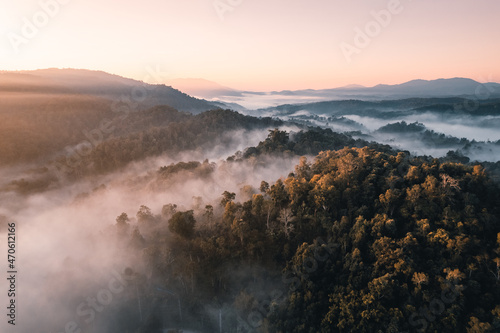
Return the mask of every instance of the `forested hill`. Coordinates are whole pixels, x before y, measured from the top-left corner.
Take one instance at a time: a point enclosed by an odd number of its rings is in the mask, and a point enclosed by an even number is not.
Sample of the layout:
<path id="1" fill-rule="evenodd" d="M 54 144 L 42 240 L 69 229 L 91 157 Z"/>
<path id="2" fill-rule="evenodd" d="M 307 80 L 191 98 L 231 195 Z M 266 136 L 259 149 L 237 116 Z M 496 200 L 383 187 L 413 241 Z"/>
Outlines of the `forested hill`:
<path id="1" fill-rule="evenodd" d="M 26 194 L 43 191 L 57 184 L 61 179 L 74 180 L 100 175 L 120 170 L 132 162 L 139 162 L 148 158 L 168 155 L 171 159 L 186 153 L 198 153 L 216 148 L 226 152 L 224 157 L 236 150 L 228 150 L 238 141 L 241 134 L 249 135 L 269 133 L 267 138 L 254 147 L 248 147 L 227 158 L 228 162 L 245 163 L 252 157 L 257 164 L 264 165 L 267 158 L 276 158 L 309 155 L 315 155 L 324 150 L 339 149 L 346 147 L 363 147 L 368 146 L 384 152 L 396 153 L 390 146 L 353 138 L 346 134 L 336 133 L 329 129 L 313 128 L 305 128 L 291 134 L 276 127 L 288 125 L 279 120 L 246 116 L 230 110 L 214 110 L 195 115 L 180 112 L 167 106 L 160 106 L 128 115 L 125 121 L 118 119 L 109 123 L 106 127 L 113 130 L 104 132 L 97 130 L 88 133 L 88 140 L 72 149 L 68 150 L 46 163 L 46 168 L 29 177 L 11 181 L 4 189 Z"/>
<path id="2" fill-rule="evenodd" d="M 22 93 L 10 94 L 0 93 L 0 166 L 12 165 L 36 161 L 50 156 L 68 145 L 75 145 L 85 139 L 83 131 L 98 128 L 100 123 L 104 119 L 111 119 L 116 116 L 111 110 L 111 102 L 105 99 L 82 95 L 65 94 L 56 96 L 51 94 L 30 94 Z"/>
<path id="3" fill-rule="evenodd" d="M 263 114 L 272 113 L 283 116 L 290 115 L 305 110 L 317 115 L 329 115 L 339 116 L 348 115 L 373 116 L 381 118 L 392 118 L 412 114 L 421 114 L 427 112 L 434 112 L 438 114 L 449 116 L 498 116 L 500 112 L 500 99 L 496 98 L 492 99 L 478 100 L 459 97 L 451 97 L 447 98 L 409 98 L 396 100 L 367 101 L 354 99 L 348 100 L 328 101 L 297 104 L 286 104 L 259 110 Z"/>
<path id="4" fill-rule="evenodd" d="M 84 142 L 90 142 L 93 147 L 111 138 L 124 137 L 141 132 L 145 133 L 167 127 L 171 124 L 182 123 L 196 131 L 217 131 L 221 133 L 238 128 L 248 129 L 279 126 L 283 122 L 248 117 L 229 111 L 215 110 L 196 116 L 187 112 L 182 112 L 170 106 L 157 106 L 149 108 L 132 108 L 122 104 L 117 104 L 107 99 L 83 95 L 64 94 L 60 95 L 44 94 L 12 94 L 4 97 L 0 92 L 0 166 L 11 165 L 48 160 L 68 147 L 76 146 Z M 181 127 L 173 126 L 169 127 L 176 133 Z M 203 123 L 208 124 L 205 129 Z"/>
<path id="5" fill-rule="evenodd" d="M 166 202 L 161 212 L 152 212 L 146 205 L 139 208 L 137 228 L 133 231 L 125 214 L 117 218 L 116 229 L 108 231 L 129 250 L 142 255 L 150 273 L 142 278 L 140 297 L 146 303 L 161 302 L 162 297 L 151 286 L 160 285 L 180 295 L 184 303 L 183 318 L 194 330 L 217 331 L 219 323 L 211 311 L 220 311 L 225 332 L 325 332 L 496 332 L 500 327 L 500 190 L 479 167 L 412 157 L 403 153 L 389 154 L 366 148 L 346 148 L 320 153 L 312 164 L 303 159 L 289 176 L 271 183 L 262 182 L 249 201 L 235 202 L 235 194 L 226 191 L 222 195 L 219 209 L 210 205 L 197 207 L 189 211 L 176 211 L 176 202 Z M 133 328 L 140 332 L 155 332 L 164 316 L 180 326 L 182 321 L 174 310 L 166 314 L 152 311 L 142 323 L 136 318 L 128 316 L 123 328 Z M 132 313 L 134 304 L 123 306 L 120 313 Z M 202 168 L 198 163 L 174 167 Z M 175 171 L 173 165 L 160 172 Z"/>
<path id="6" fill-rule="evenodd" d="M 200 99 L 194 98 L 172 87 L 161 84 L 162 76 L 151 68 L 146 68 L 144 76 L 151 81 L 157 81 L 157 84 L 148 84 L 144 82 L 126 78 L 100 71 L 96 71 L 76 69 L 52 69 L 18 72 L 0 72 L 0 94 L 13 93 L 34 94 L 38 93 L 49 94 L 54 96 L 67 94 L 80 95 L 86 95 L 120 102 L 133 109 L 142 109 L 158 105 L 169 105 L 180 110 L 195 113 L 199 113 L 214 108 L 215 104 Z"/>
<path id="7" fill-rule="evenodd" d="M 118 120 L 110 125 L 117 137 L 112 136 L 90 146 L 90 150 L 83 154 L 76 151 L 62 156 L 56 160 L 55 166 L 70 176 L 77 177 L 84 175 L 95 175 L 117 170 L 134 161 L 140 161 L 146 158 L 167 154 L 174 156 L 180 152 L 201 151 L 205 149 L 212 149 L 217 146 L 226 147 L 239 140 L 238 136 L 234 137 L 230 133 L 239 130 L 261 130 L 283 125 L 282 121 L 269 118 L 256 118 L 242 115 L 234 111 L 221 109 L 208 111 L 195 115 L 180 112 L 169 107 L 153 107 L 141 113 L 130 114 L 125 123 Z"/>
<path id="8" fill-rule="evenodd" d="M 102 101 L 93 112 L 86 113 L 85 106 L 72 112 L 69 117 L 63 109 L 44 112 L 45 116 L 41 114 L 37 115 L 38 124 L 34 123 L 19 133 L 12 133 L 13 137 L 9 140 L 0 142 L 0 150 L 4 151 L 3 158 L 13 157 L 14 162 L 30 161 L 38 158 L 41 168 L 31 177 L 11 181 L 7 188 L 24 193 L 42 191 L 56 183 L 59 177 L 76 179 L 86 176 L 93 176 L 121 169 L 131 162 L 136 162 L 163 154 L 168 154 L 172 157 L 179 153 L 208 150 L 216 148 L 229 149 L 240 139 L 235 131 L 263 131 L 283 125 L 282 121 L 269 118 L 257 118 L 243 115 L 233 111 L 220 109 L 208 111 L 197 115 L 179 111 L 169 106 L 158 106 L 141 111 L 120 114 L 114 117 L 112 113 L 106 114 L 111 117 L 102 119 L 100 111 L 105 110 L 106 103 Z M 73 121 L 81 126 L 76 129 L 67 125 L 66 121 Z M 12 160 L 4 159 L 5 164 Z M 30 121 L 27 114 L 24 119 Z M 47 123 L 48 129 L 43 128 Z"/>
<path id="9" fill-rule="evenodd" d="M 24 72 L 0 72 L 0 166 L 35 162 L 48 157 L 67 146 L 76 145 L 88 139 L 86 133 L 100 128 L 103 122 L 122 120 L 121 127 L 127 130 L 146 130 L 145 125 L 156 125 L 147 122 L 151 119 L 142 120 L 138 116 L 130 116 L 135 113 L 146 116 L 142 111 L 160 105 L 167 105 L 180 111 L 196 114 L 221 107 L 220 103 L 216 106 L 203 100 L 196 99 L 172 88 L 162 85 L 151 85 L 102 72 L 78 70 L 55 70 Z M 125 120 L 129 118 L 140 122 L 134 126 Z"/>

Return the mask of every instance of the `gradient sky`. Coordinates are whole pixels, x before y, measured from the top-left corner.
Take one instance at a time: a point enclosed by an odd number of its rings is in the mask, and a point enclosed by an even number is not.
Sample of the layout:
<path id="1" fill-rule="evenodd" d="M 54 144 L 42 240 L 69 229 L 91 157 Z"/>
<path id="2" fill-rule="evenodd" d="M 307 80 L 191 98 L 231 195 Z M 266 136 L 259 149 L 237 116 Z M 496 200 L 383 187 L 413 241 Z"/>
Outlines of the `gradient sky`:
<path id="1" fill-rule="evenodd" d="M 347 61 L 339 46 L 344 42 L 354 46 L 355 28 L 365 29 L 366 24 L 375 21 L 370 12 L 387 9 L 390 1 L 372 0 L 359 1 L 337 0 L 220 0 L 219 3 L 236 4 L 220 18 L 214 6 L 215 0 L 64 0 L 56 14 L 45 22 L 39 14 L 42 9 L 39 0 L 0 0 L 0 70 L 19 70 L 56 67 L 96 69 L 141 80 L 147 78 L 147 68 L 161 68 L 167 79 L 182 77 L 205 78 L 233 88 L 253 90 L 271 90 L 317 88 L 330 88 L 351 84 L 374 85 L 380 83 L 395 84 L 418 78 L 427 79 L 458 77 L 468 77 L 480 81 L 500 81 L 500 44 L 497 39 L 500 28 L 500 0 L 473 1 L 469 0 L 400 0 L 401 12 L 391 16 L 390 23 L 370 39 L 370 44 L 352 55 L 351 62 Z M 27 38 L 16 53 L 9 39 L 15 34 L 22 37 L 23 18 L 33 22 L 33 15 L 46 23 L 34 37 Z M 47 2 L 58 0 L 41 0 Z"/>

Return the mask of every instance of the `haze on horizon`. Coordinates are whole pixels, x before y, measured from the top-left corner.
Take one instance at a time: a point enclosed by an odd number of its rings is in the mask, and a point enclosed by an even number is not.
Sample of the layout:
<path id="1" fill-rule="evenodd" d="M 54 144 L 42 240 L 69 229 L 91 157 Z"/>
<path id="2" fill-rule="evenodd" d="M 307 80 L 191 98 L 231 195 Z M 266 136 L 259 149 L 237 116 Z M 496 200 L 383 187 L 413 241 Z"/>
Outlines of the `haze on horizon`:
<path id="1" fill-rule="evenodd" d="M 500 9 L 500 2 L 487 0 L 480 4 L 462 0 L 451 2 L 379 0 L 359 3 L 320 0 L 310 3 L 303 1 L 257 1 L 197 0 L 188 2 L 150 0 L 140 3 L 127 0 L 119 3 L 109 2 L 65 0 L 31 0 L 16 2 L 1 1 L 3 11 L 0 15 L 0 55 L 3 70 L 26 70 L 42 68 L 81 68 L 104 71 L 153 83 L 162 83 L 149 76 L 146 68 L 159 68 L 164 75 L 163 81 L 176 78 L 204 78 L 234 89 L 259 91 L 332 88 L 352 84 L 371 86 L 381 83 L 396 84 L 415 79 L 466 77 L 482 82 L 500 81 L 500 70 L 496 64 L 500 51 L 500 46 L 494 42 L 500 23 L 495 17 Z M 363 32 L 368 38 L 359 37 L 359 31 Z"/>

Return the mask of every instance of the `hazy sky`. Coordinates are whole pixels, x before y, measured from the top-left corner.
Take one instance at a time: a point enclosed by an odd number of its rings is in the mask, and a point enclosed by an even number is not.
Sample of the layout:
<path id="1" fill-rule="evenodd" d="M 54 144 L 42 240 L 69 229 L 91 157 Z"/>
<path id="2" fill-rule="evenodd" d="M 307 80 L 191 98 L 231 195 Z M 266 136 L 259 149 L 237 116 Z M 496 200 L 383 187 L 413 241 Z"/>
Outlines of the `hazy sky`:
<path id="1" fill-rule="evenodd" d="M 496 0 L 409 0 L 393 1 L 371 0 L 359 1 L 337 0 L 139 0 L 0 0 L 0 69 L 9 70 L 63 67 L 97 69 L 141 80 L 148 76 L 147 68 L 160 68 L 166 79 L 181 77 L 206 78 L 237 89 L 270 90 L 336 87 L 354 83 L 366 85 L 399 83 L 418 78 L 429 79 L 453 77 L 468 77 L 481 81 L 500 81 L 500 44 L 497 39 L 500 28 L 500 1 Z M 376 21 L 371 11 L 390 13 Z M 367 38 L 359 37 L 359 31 L 363 31 Z M 34 32 L 32 24 L 40 26 Z"/>

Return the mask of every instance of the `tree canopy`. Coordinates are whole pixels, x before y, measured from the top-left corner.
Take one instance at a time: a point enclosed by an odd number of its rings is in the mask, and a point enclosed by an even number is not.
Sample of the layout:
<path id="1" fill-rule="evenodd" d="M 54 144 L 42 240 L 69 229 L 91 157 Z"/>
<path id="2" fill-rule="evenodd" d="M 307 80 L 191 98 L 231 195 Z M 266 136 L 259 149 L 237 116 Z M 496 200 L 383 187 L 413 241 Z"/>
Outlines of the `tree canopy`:
<path id="1" fill-rule="evenodd" d="M 312 164 L 303 158 L 288 176 L 270 183 L 262 182 L 249 201 L 239 202 L 233 192 L 225 191 L 221 197 L 223 205 L 217 211 L 212 205 L 200 206 L 198 211 L 175 212 L 172 205 L 163 207 L 169 223 L 159 222 L 158 229 L 166 225 L 174 238 L 163 232 L 152 233 L 145 237 L 145 260 L 153 271 L 151 279 L 164 281 L 190 304 L 187 313 L 200 329 L 216 330 L 218 321 L 206 313 L 206 305 L 215 302 L 224 310 L 225 331 L 286 332 L 493 332 L 500 327 L 500 191 L 482 167 L 425 158 L 416 158 L 404 153 L 383 152 L 365 147 L 320 152 Z M 196 223 L 194 215 L 207 223 Z"/>

